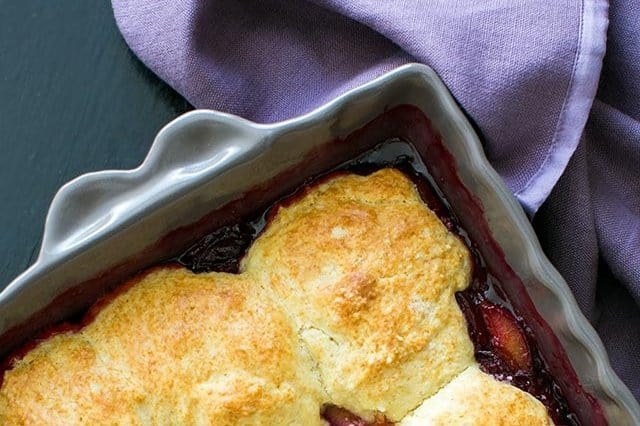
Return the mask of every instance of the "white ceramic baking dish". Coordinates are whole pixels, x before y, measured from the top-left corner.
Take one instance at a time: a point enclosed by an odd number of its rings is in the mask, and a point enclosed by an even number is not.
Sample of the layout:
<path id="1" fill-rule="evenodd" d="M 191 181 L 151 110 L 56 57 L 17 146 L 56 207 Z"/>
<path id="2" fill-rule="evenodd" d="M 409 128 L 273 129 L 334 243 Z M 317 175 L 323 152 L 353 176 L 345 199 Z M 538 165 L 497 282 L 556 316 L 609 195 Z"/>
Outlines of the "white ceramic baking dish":
<path id="1" fill-rule="evenodd" d="M 360 128 L 385 111 L 397 105 L 412 105 L 423 111 L 441 136 L 444 145 L 454 158 L 458 176 L 482 207 L 492 236 L 505 253 L 506 260 L 522 281 L 536 309 L 561 343 L 584 390 L 597 399 L 609 423 L 613 425 L 640 425 L 640 409 L 636 400 L 612 370 L 600 339 L 580 311 L 564 280 L 543 254 L 533 230 L 522 209 L 486 159 L 478 137 L 435 72 L 424 65 L 410 64 L 397 69 L 343 95 L 310 113 L 294 119 L 269 125 L 256 124 L 232 115 L 206 110 L 196 110 L 180 117 L 160 130 L 145 161 L 135 170 L 97 172 L 81 176 L 62 187 L 53 200 L 47 217 L 41 250 L 37 261 L 0 293 L 0 356 L 5 355 L 36 331 L 84 309 L 105 289 L 137 270 L 174 255 L 191 243 L 197 233 L 210 231 L 216 224 L 215 212 L 225 207 L 225 215 L 242 214 L 276 194 L 258 190 L 276 184 L 281 187 L 281 195 L 298 186 L 306 179 L 354 156 L 365 147 L 348 146 L 335 142 Z M 444 185 L 442 189 L 455 211 L 458 198 Z M 467 228 L 475 226 L 460 218 Z M 581 388 L 577 393 L 586 398 Z"/>

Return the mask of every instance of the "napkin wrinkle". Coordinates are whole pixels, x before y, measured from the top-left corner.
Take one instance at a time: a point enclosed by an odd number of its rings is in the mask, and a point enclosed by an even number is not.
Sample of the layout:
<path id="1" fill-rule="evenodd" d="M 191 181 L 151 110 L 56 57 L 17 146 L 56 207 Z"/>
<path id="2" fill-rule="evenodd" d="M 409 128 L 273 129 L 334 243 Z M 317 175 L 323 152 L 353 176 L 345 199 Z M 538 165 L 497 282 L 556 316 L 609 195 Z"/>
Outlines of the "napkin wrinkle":
<path id="1" fill-rule="evenodd" d="M 565 171 L 569 160 L 575 151 L 585 127 L 592 104 L 597 91 L 602 64 L 606 49 L 606 33 L 608 25 L 608 3 L 601 1 L 592 1 L 586 0 L 581 3 L 581 9 L 578 42 L 571 73 L 571 77 L 552 139 L 553 141 L 538 170 L 524 187 L 514 193 L 529 214 L 533 215 L 547 198 L 555 183 Z M 559 141 L 570 141 L 563 145 Z M 580 80 L 580 84 L 575 83 Z"/>
<path id="2" fill-rule="evenodd" d="M 637 306 L 625 287 L 620 285 L 604 261 L 601 262 L 597 279 L 599 315 L 594 325 L 602 339 L 606 348 L 614 347 L 617 349 L 609 351 L 610 362 L 620 377 L 625 380 L 631 391 L 637 398 L 640 393 L 640 381 L 628 379 L 637 377 L 638 371 L 638 342 L 640 342 L 640 317 Z"/>

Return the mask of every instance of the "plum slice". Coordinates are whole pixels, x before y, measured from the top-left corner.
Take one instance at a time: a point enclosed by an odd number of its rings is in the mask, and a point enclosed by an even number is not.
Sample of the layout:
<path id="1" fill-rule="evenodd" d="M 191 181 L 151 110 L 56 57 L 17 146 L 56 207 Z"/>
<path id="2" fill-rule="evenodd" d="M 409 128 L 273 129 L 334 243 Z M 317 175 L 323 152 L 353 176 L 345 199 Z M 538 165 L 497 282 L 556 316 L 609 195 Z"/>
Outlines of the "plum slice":
<path id="1" fill-rule="evenodd" d="M 483 318 L 491 337 L 491 343 L 495 350 L 495 352 L 514 372 L 519 371 L 531 372 L 532 366 L 532 359 L 530 350 L 525 336 L 514 315 L 506 309 L 486 301 L 483 301 L 481 305 Z"/>
<path id="2" fill-rule="evenodd" d="M 383 415 L 376 415 L 373 421 L 371 422 L 365 420 L 346 409 L 332 404 L 327 404 L 323 406 L 321 414 L 324 419 L 328 422 L 330 426 L 391 426 L 394 424 L 387 420 Z"/>

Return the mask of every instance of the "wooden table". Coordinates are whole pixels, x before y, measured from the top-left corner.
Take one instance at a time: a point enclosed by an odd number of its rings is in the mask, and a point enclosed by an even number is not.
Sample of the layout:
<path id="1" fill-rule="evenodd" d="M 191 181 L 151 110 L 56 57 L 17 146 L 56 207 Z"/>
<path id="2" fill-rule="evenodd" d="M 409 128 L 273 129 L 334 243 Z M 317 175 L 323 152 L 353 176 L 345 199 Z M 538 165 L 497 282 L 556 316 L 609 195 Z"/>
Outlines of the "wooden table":
<path id="1" fill-rule="evenodd" d="M 0 0 L 0 188 L 0 290 L 37 258 L 47 208 L 57 189 L 67 181 L 85 172 L 114 168 L 132 168 L 141 162 L 158 130 L 171 119 L 192 108 L 185 100 L 144 67 L 128 49 L 116 26 L 109 1 L 39 0 L 22 1 Z"/>

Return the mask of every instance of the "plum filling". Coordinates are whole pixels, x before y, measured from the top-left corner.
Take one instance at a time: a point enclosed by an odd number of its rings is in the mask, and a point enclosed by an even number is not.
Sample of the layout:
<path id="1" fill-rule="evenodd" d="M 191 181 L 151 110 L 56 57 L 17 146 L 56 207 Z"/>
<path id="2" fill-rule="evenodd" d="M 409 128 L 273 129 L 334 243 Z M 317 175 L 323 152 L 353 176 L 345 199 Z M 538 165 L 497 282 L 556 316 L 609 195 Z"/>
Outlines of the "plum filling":
<path id="1" fill-rule="evenodd" d="M 218 272 L 237 273 L 239 265 L 239 259 L 243 256 L 255 237 L 254 227 L 244 224 L 238 224 L 221 228 L 206 236 L 178 257 L 178 262 L 185 265 L 195 273 L 214 271 Z"/>
<path id="2" fill-rule="evenodd" d="M 335 405 L 327 404 L 322 407 L 321 415 L 329 424 L 331 426 L 390 426 L 394 424 L 390 422 L 382 415 L 378 414 L 377 413 L 372 421 L 366 421 L 360 417 L 345 409 Z"/>

